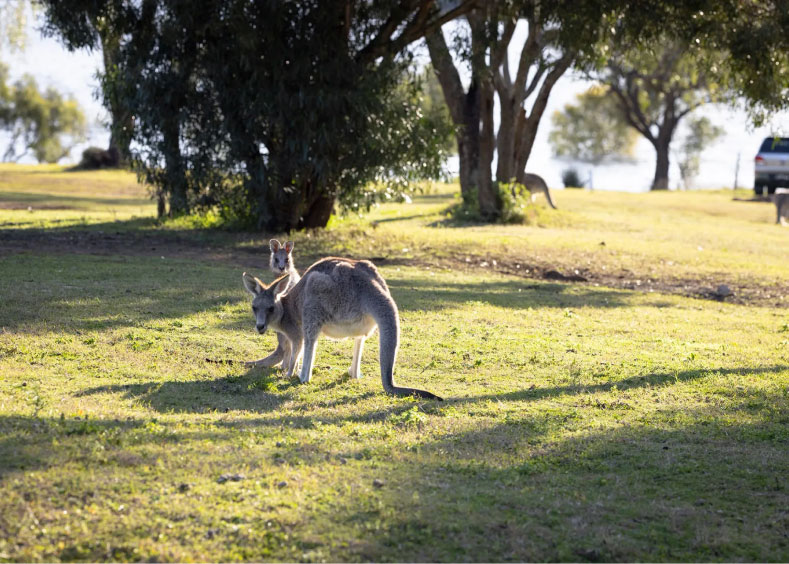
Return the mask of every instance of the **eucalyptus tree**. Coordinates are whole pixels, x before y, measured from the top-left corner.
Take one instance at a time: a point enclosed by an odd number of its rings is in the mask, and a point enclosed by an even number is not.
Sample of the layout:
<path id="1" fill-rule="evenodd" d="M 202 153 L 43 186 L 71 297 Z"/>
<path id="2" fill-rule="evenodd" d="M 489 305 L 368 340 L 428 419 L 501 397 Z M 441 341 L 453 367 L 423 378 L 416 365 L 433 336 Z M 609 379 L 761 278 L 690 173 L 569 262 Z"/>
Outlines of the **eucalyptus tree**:
<path id="1" fill-rule="evenodd" d="M 649 47 L 630 49 L 614 54 L 597 75 L 610 89 L 615 96 L 624 117 L 628 124 L 649 141 L 656 151 L 656 162 L 652 190 L 668 189 L 671 142 L 683 118 L 702 105 L 716 99 L 722 92 L 720 72 L 716 72 L 721 63 L 714 60 L 716 53 L 703 53 L 692 45 L 675 40 L 666 39 Z"/>
<path id="2" fill-rule="evenodd" d="M 523 182 L 527 162 L 551 91 L 557 81 L 573 62 L 575 51 L 561 47 L 559 40 L 561 31 L 553 14 L 542 9 L 539 3 L 518 3 L 492 0 L 465 15 L 463 23 L 455 28 L 451 43 L 455 46 L 454 52 L 441 30 L 427 35 L 426 41 L 431 58 L 456 127 L 459 159 L 461 192 L 466 203 L 477 207 L 482 218 L 495 219 L 500 215 L 502 204 L 490 173 L 494 156 L 498 153 L 496 179 L 500 182 Z M 527 37 L 521 46 L 516 67 L 511 72 L 508 53 L 519 19 L 527 24 Z M 499 129 L 495 131 L 494 100 L 498 96 L 500 110 Z M 465 87 L 460 76 L 464 68 L 471 78 Z"/>

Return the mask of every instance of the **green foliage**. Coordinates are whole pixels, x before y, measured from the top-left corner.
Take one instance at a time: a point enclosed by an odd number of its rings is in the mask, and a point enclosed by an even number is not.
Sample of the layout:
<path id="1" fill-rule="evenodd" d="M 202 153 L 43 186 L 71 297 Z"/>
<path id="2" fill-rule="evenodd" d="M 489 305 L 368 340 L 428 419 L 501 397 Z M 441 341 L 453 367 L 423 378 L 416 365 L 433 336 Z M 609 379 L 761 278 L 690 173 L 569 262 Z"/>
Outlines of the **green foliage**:
<path id="1" fill-rule="evenodd" d="M 496 190 L 500 212 L 496 222 L 502 224 L 543 225 L 564 221 L 556 216 L 555 212 L 551 212 L 541 203 L 533 203 L 530 191 L 523 185 L 515 182 L 511 183 L 496 182 L 493 186 Z M 486 220 L 480 212 L 477 199 L 473 190 L 469 198 L 463 200 L 449 209 L 449 213 L 454 221 L 463 223 L 470 222 L 485 222 Z"/>
<path id="2" fill-rule="evenodd" d="M 139 149 L 133 157 L 138 171 L 168 203 L 171 216 L 212 207 L 235 225 L 277 231 L 325 225 L 337 200 L 344 207 L 366 208 L 380 196 L 367 188 L 373 181 L 394 186 L 393 190 L 414 179 L 439 176 L 444 158 L 442 125 L 421 111 L 417 77 L 410 71 L 410 56 L 397 48 L 373 57 L 378 31 L 391 17 L 403 17 L 387 1 L 364 3 L 346 11 L 344 4 L 313 1 L 253 3 L 231 0 L 195 4 L 172 0 L 138 3 L 119 1 L 100 6 L 78 0 L 46 4 L 49 23 L 73 45 L 96 44 L 96 20 L 114 30 L 119 43 L 103 80 L 105 102 L 119 104 L 135 116 L 133 139 Z"/>
<path id="3" fill-rule="evenodd" d="M 447 154 L 453 154 L 457 152 L 457 147 L 455 135 L 455 128 L 439 82 L 432 65 L 428 65 L 423 68 L 422 73 L 418 76 L 420 89 L 419 103 L 423 116 L 434 128 L 432 135 L 440 148 Z"/>
<path id="4" fill-rule="evenodd" d="M 574 167 L 570 167 L 562 170 L 562 179 L 563 185 L 567 188 L 578 188 L 583 186 L 583 182 L 580 177 L 578 170 Z"/>
<path id="5" fill-rule="evenodd" d="M 598 165 L 606 161 L 625 159 L 631 157 L 637 140 L 637 134 L 627 123 L 614 95 L 606 85 L 596 85 L 576 96 L 576 103 L 565 105 L 564 110 L 555 112 L 552 117 L 553 127 L 548 137 L 555 155 L 593 164 Z"/>
<path id="6" fill-rule="evenodd" d="M 0 54 L 4 46 L 8 46 L 11 51 L 22 51 L 26 47 L 27 39 L 26 29 L 27 19 L 27 13 L 26 9 L 29 5 L 32 10 L 36 10 L 37 6 L 25 0 L 0 0 Z"/>
<path id="7" fill-rule="evenodd" d="M 31 75 L 25 75 L 13 85 L 7 85 L 8 70 L 0 63 L 0 128 L 10 132 L 10 140 L 3 157 L 4 160 L 17 160 L 29 152 L 41 163 L 55 163 L 67 156 L 73 146 L 84 139 L 86 135 L 86 119 L 77 101 L 72 97 L 66 98 L 53 88 L 47 88 L 43 93 L 39 91 L 36 81 Z M 18 153 L 20 145 L 23 150 Z"/>
<path id="8" fill-rule="evenodd" d="M 700 156 L 703 150 L 725 133 L 724 129 L 714 124 L 706 117 L 691 118 L 687 125 L 688 131 L 681 144 L 678 154 L 678 164 L 681 178 L 686 189 L 690 188 L 692 181 L 698 174 L 700 166 Z"/>

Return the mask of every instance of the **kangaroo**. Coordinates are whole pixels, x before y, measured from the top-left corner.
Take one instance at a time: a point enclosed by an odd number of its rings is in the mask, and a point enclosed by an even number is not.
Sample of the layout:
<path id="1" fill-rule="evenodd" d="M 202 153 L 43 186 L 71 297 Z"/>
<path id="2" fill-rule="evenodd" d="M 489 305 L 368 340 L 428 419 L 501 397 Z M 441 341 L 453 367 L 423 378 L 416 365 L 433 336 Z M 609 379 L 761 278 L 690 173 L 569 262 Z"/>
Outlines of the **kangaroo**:
<path id="1" fill-rule="evenodd" d="M 778 188 L 772 196 L 773 201 L 776 207 L 776 224 L 780 224 L 783 226 L 789 225 L 789 189 L 783 188 Z"/>
<path id="2" fill-rule="evenodd" d="M 286 336 L 289 343 L 286 361 L 288 378 L 293 375 L 299 357 L 304 355 L 299 379 L 304 384 L 311 380 L 317 339 L 321 333 L 335 339 L 353 337 L 355 341 L 349 374 L 355 379 L 361 378 L 360 362 L 365 340 L 378 328 L 380 336 L 379 359 L 383 387 L 386 393 L 401 396 L 415 395 L 422 398 L 442 400 L 428 391 L 394 385 L 393 373 L 399 342 L 399 320 L 397 307 L 384 280 L 370 261 L 328 257 L 312 265 L 297 284 L 287 292 L 277 292 L 281 278 L 266 286 L 258 279 L 245 273 L 242 278 L 245 287 L 253 296 L 252 305 L 258 332 L 263 334 L 269 327 Z"/>
<path id="3" fill-rule="evenodd" d="M 271 252 L 270 256 L 269 265 L 270 270 L 278 274 L 284 274 L 288 275 L 280 277 L 277 293 L 284 292 L 296 285 L 300 279 L 298 272 L 295 267 L 292 256 L 292 251 L 295 244 L 291 241 L 287 241 L 282 245 L 277 239 L 271 239 L 269 243 Z M 276 366 L 284 361 L 286 349 L 289 345 L 287 338 L 280 333 L 277 333 L 278 344 L 274 352 L 267 357 L 253 361 L 248 361 L 244 364 L 248 366 Z"/>
<path id="4" fill-rule="evenodd" d="M 557 208 L 552 200 L 547 184 L 541 176 L 531 173 L 524 173 L 522 181 L 523 185 L 528 189 L 531 194 L 532 203 L 536 198 L 537 192 L 543 192 L 549 204 L 553 209 L 557 209 Z"/>

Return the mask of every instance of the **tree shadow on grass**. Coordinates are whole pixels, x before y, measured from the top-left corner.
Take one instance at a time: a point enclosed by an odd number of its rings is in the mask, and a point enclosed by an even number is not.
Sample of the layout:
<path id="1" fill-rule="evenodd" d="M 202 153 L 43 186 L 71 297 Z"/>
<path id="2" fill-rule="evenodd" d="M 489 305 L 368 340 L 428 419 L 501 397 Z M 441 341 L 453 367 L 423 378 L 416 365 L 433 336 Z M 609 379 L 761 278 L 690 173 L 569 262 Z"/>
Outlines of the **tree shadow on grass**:
<path id="1" fill-rule="evenodd" d="M 379 507 L 387 507 L 391 516 L 378 533 L 359 540 L 369 541 L 363 559 L 376 561 L 394 558 L 412 561 L 689 561 L 727 560 L 784 561 L 789 553 L 782 524 L 789 497 L 784 469 L 789 461 L 779 424 L 768 419 L 739 424 L 709 410 L 682 410 L 681 415 L 699 423 L 658 425 L 637 424 L 570 436 L 560 440 L 546 440 L 546 432 L 563 424 L 559 422 L 504 423 L 424 444 L 419 454 L 405 453 L 399 464 L 387 464 L 388 480 L 375 504 L 348 505 L 334 516 L 339 522 L 382 518 Z"/>
<path id="2" fill-rule="evenodd" d="M 454 402 L 465 403 L 491 400 L 504 401 L 515 401 L 536 400 L 567 395 L 578 395 L 593 394 L 601 392 L 609 392 L 615 389 L 622 391 L 644 388 L 654 388 L 692 381 L 713 375 L 730 376 L 749 376 L 773 374 L 789 370 L 789 365 L 775 365 L 766 367 L 752 368 L 741 367 L 735 368 L 702 368 L 679 371 L 665 371 L 633 376 L 618 380 L 608 380 L 593 384 L 578 384 L 537 388 L 537 387 L 509 392 L 488 394 L 466 397 L 444 398 Z"/>
<path id="3" fill-rule="evenodd" d="M 604 308 L 629 307 L 628 295 L 624 292 L 592 287 L 567 284 L 539 282 L 526 280 L 466 282 L 436 281 L 434 285 L 423 279 L 406 278 L 387 281 L 399 309 L 406 311 L 413 310 L 433 311 L 467 304 L 480 303 L 512 309 L 547 308 L 595 307 Z"/>
<path id="4" fill-rule="evenodd" d="M 232 284 L 230 273 L 225 269 L 203 265 L 191 272 L 185 270 L 183 264 L 175 265 L 162 258 L 116 257 L 100 257 L 87 255 L 49 256 L 34 257 L 15 256 L 5 260 L 3 278 L 0 282 L 3 304 L 0 314 L 0 326 L 9 329 L 26 326 L 29 331 L 44 330 L 86 331 L 103 330 L 121 326 L 131 326 L 148 321 L 182 317 L 223 306 L 240 298 L 240 275 L 238 284 Z"/>

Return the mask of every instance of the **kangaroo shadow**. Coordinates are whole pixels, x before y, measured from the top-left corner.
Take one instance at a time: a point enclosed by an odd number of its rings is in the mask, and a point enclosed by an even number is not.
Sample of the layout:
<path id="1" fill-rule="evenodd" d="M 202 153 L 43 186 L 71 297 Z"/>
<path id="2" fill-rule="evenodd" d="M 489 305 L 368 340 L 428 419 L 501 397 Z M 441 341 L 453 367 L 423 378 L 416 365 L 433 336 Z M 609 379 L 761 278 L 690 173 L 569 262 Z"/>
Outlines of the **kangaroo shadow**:
<path id="1" fill-rule="evenodd" d="M 264 413 L 275 411 L 289 398 L 292 388 L 298 384 L 298 379 L 286 379 L 278 370 L 270 368 L 251 367 L 243 374 L 203 380 L 153 382 L 134 384 L 97 386 L 77 392 L 76 397 L 81 397 L 99 394 L 120 394 L 122 399 L 140 404 L 150 409 L 163 413 L 182 413 L 241 412 Z"/>

